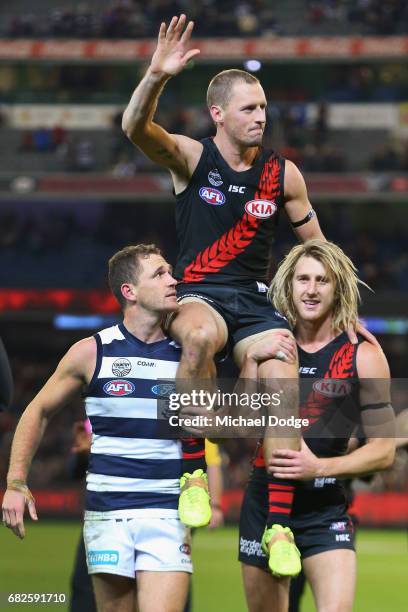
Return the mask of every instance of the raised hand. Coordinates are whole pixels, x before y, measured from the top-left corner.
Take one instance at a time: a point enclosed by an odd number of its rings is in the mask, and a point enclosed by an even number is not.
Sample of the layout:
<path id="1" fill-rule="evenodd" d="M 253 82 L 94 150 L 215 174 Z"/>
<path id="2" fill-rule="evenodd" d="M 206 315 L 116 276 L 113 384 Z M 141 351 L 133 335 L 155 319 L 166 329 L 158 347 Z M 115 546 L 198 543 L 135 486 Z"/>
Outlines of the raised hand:
<path id="1" fill-rule="evenodd" d="M 194 25 L 194 21 L 189 21 L 186 27 L 186 15 L 182 14 L 178 17 L 173 17 L 168 27 L 164 22 L 161 24 L 158 37 L 158 44 L 151 61 L 150 70 L 156 73 L 162 73 L 173 76 L 182 71 L 190 59 L 198 55 L 200 51 L 198 48 L 187 50 Z"/>

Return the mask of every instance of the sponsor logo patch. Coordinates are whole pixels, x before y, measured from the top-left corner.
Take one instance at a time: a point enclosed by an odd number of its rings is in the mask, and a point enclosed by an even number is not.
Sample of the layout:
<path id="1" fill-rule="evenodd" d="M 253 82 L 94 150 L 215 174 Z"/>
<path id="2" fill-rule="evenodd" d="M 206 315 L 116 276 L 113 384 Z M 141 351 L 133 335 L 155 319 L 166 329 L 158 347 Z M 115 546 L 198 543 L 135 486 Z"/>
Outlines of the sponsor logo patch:
<path id="1" fill-rule="evenodd" d="M 217 206 L 223 205 L 225 202 L 225 195 L 220 191 L 214 188 L 208 187 L 201 187 L 199 191 L 200 196 L 206 203 Z"/>
<path id="2" fill-rule="evenodd" d="M 336 542 L 350 542 L 350 534 L 346 533 L 341 533 L 343 534 L 336 534 L 335 538 Z"/>
<path id="3" fill-rule="evenodd" d="M 250 200 L 245 205 L 245 209 L 248 214 L 254 217 L 261 219 L 266 219 L 272 216 L 277 211 L 277 206 L 274 201 L 260 200 Z"/>
<path id="4" fill-rule="evenodd" d="M 135 385 L 131 381 L 127 380 L 121 380 L 118 379 L 109 381 L 104 385 L 103 389 L 106 394 L 113 396 L 124 396 L 129 395 L 135 391 Z"/>
<path id="5" fill-rule="evenodd" d="M 346 529 L 347 522 L 345 521 L 339 521 L 331 523 L 329 529 L 335 531 L 345 531 Z"/>
<path id="6" fill-rule="evenodd" d="M 343 380 L 325 379 L 316 381 L 313 385 L 313 389 L 323 395 L 327 397 L 333 398 L 338 397 L 343 397 L 350 394 L 351 390 L 351 384 L 347 381 Z"/>
<path id="7" fill-rule="evenodd" d="M 257 281 L 256 280 L 258 291 L 258 292 L 265 293 L 268 291 L 268 287 L 265 283 Z"/>
<path id="8" fill-rule="evenodd" d="M 321 478 L 315 478 L 314 481 L 314 488 L 322 488 L 326 485 L 332 485 L 336 483 L 336 478 L 330 477 L 325 477 Z"/>
<path id="9" fill-rule="evenodd" d="M 112 367 L 112 373 L 116 376 L 125 376 L 130 373 L 131 369 L 131 364 L 129 360 L 125 358 L 118 358 L 113 362 Z"/>
<path id="10" fill-rule="evenodd" d="M 261 543 L 256 540 L 248 540 L 242 537 L 240 539 L 240 552 L 249 556 L 266 557 L 261 547 Z"/>
<path id="11" fill-rule="evenodd" d="M 315 367 L 300 367 L 299 369 L 299 373 L 302 374 L 307 374 L 312 375 L 316 373 L 317 368 Z"/>
<path id="12" fill-rule="evenodd" d="M 208 173 L 208 179 L 211 184 L 212 185 L 217 187 L 223 184 L 222 178 L 218 170 L 218 169 L 215 168 Z"/>
<path id="13" fill-rule="evenodd" d="M 154 385 L 151 389 L 152 392 L 156 395 L 157 395 L 161 397 L 169 397 L 176 390 L 176 386 L 175 383 L 162 383 L 160 384 Z"/>
<path id="14" fill-rule="evenodd" d="M 93 565 L 117 565 L 119 560 L 119 554 L 117 551 L 109 550 L 92 550 L 88 552 L 88 564 L 92 566 Z"/>
<path id="15" fill-rule="evenodd" d="M 230 185 L 228 189 L 228 192 L 244 194 L 245 190 L 246 190 L 246 186 L 232 185 Z"/>
<path id="16" fill-rule="evenodd" d="M 183 543 L 179 548 L 180 552 L 187 555 L 191 555 L 191 547 L 189 544 L 185 543 Z"/>

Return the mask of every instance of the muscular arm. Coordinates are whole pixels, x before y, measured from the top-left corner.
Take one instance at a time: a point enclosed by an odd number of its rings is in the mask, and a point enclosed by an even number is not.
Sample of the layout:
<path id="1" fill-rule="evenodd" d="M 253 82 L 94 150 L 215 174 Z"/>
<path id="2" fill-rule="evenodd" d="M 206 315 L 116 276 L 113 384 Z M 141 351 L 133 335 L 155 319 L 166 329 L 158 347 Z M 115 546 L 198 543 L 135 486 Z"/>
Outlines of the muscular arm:
<path id="1" fill-rule="evenodd" d="M 344 477 L 360 475 L 387 468 L 393 463 L 395 451 L 395 440 L 394 436 L 395 428 L 394 414 L 390 402 L 390 374 L 388 364 L 384 354 L 381 349 L 364 341 L 359 347 L 357 354 L 357 368 L 360 384 L 360 403 L 361 407 L 372 406 L 363 410 L 361 414 L 362 422 L 367 441 L 363 446 L 342 457 L 325 459 L 321 469 L 325 476 L 333 476 Z"/>
<path id="2" fill-rule="evenodd" d="M 181 178 L 189 178 L 197 163 L 203 147 L 199 142 L 181 135 L 170 134 L 162 127 L 153 121 L 159 98 L 167 81 L 182 70 L 191 58 L 199 53 L 198 48 L 187 51 L 187 47 L 193 27 L 193 21 L 185 27 L 186 20 L 185 15 L 181 15 L 179 19 L 173 18 L 168 28 L 163 22 L 160 28 L 157 47 L 145 76 L 136 88 L 124 113 L 122 121 L 123 130 L 131 141 L 135 144 L 153 161 L 168 168 L 172 173 Z"/>
<path id="3" fill-rule="evenodd" d="M 313 454 L 303 440 L 301 451 L 279 450 L 274 452 L 274 456 L 268 464 L 268 470 L 277 477 L 283 478 L 307 480 L 319 477 L 331 477 L 344 478 L 353 477 L 376 471 L 385 469 L 391 465 L 394 459 L 395 450 L 394 425 L 394 416 L 390 401 L 389 381 L 390 375 L 386 359 L 381 349 L 364 341 L 359 347 L 357 354 L 357 367 L 360 384 L 360 405 L 364 407 L 371 406 L 362 411 L 363 426 L 367 441 L 365 445 L 343 456 L 326 458 L 320 458 Z"/>
<path id="4" fill-rule="evenodd" d="M 301 173 L 295 164 L 289 160 L 285 161 L 285 179 L 284 183 L 285 205 L 285 209 L 291 223 L 295 224 L 304 220 L 312 209 L 308 196 L 305 182 Z M 317 238 L 326 240 L 320 228 L 318 220 L 315 214 L 309 220 L 297 227 L 293 227 L 294 232 L 299 241 L 304 242 L 311 239 Z"/>
<path id="5" fill-rule="evenodd" d="M 48 423 L 53 415 L 79 395 L 91 378 L 96 362 L 96 343 L 94 338 L 88 338 L 73 345 L 62 359 L 54 373 L 25 410 L 17 426 L 12 445 L 9 470 L 7 477 L 7 490 L 3 500 L 3 520 L 7 527 L 11 528 L 18 537 L 23 538 L 24 534 L 23 516 L 25 504 L 28 503 L 32 518 L 36 518 L 35 508 L 33 499 L 25 484 L 32 459 L 38 447 Z"/>

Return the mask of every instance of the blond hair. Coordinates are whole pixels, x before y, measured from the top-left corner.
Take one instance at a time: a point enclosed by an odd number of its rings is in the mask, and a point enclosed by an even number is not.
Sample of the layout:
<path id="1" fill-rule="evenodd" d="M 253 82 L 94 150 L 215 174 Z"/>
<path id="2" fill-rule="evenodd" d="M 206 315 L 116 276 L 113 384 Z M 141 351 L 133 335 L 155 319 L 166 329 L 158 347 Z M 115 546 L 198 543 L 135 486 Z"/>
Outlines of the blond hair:
<path id="1" fill-rule="evenodd" d="M 297 324 L 297 315 L 293 299 L 292 283 L 296 265 L 301 257 L 311 257 L 320 262 L 334 283 L 334 299 L 332 311 L 332 329 L 337 333 L 351 328 L 355 328 L 358 320 L 358 305 L 361 300 L 358 285 L 360 283 L 369 288 L 366 284 L 358 279 L 357 270 L 350 258 L 336 244 L 318 239 L 314 239 L 294 247 L 279 265 L 268 292 L 268 297 L 276 309 L 284 315 L 293 329 Z"/>
<path id="2" fill-rule="evenodd" d="M 229 69 L 220 72 L 212 78 L 208 87 L 207 94 L 207 104 L 208 108 L 215 105 L 225 109 L 232 95 L 233 85 L 238 82 L 243 82 L 249 84 L 260 84 L 259 80 L 253 75 L 245 71 L 238 69 Z"/>

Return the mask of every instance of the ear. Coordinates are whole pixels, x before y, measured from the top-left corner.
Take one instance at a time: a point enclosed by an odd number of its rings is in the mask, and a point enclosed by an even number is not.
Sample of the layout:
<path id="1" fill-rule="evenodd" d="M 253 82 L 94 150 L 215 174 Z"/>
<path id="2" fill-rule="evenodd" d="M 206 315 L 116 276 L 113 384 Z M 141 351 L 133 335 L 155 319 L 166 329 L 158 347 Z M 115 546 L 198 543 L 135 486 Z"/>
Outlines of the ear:
<path id="1" fill-rule="evenodd" d="M 136 302 L 137 300 L 137 292 L 134 285 L 133 285 L 129 283 L 123 283 L 121 286 L 121 291 L 122 295 L 127 301 L 132 302 Z"/>
<path id="2" fill-rule="evenodd" d="M 212 119 L 215 124 L 217 125 L 222 123 L 224 119 L 224 112 L 222 108 L 222 107 L 216 105 L 212 105 L 209 110 Z"/>

